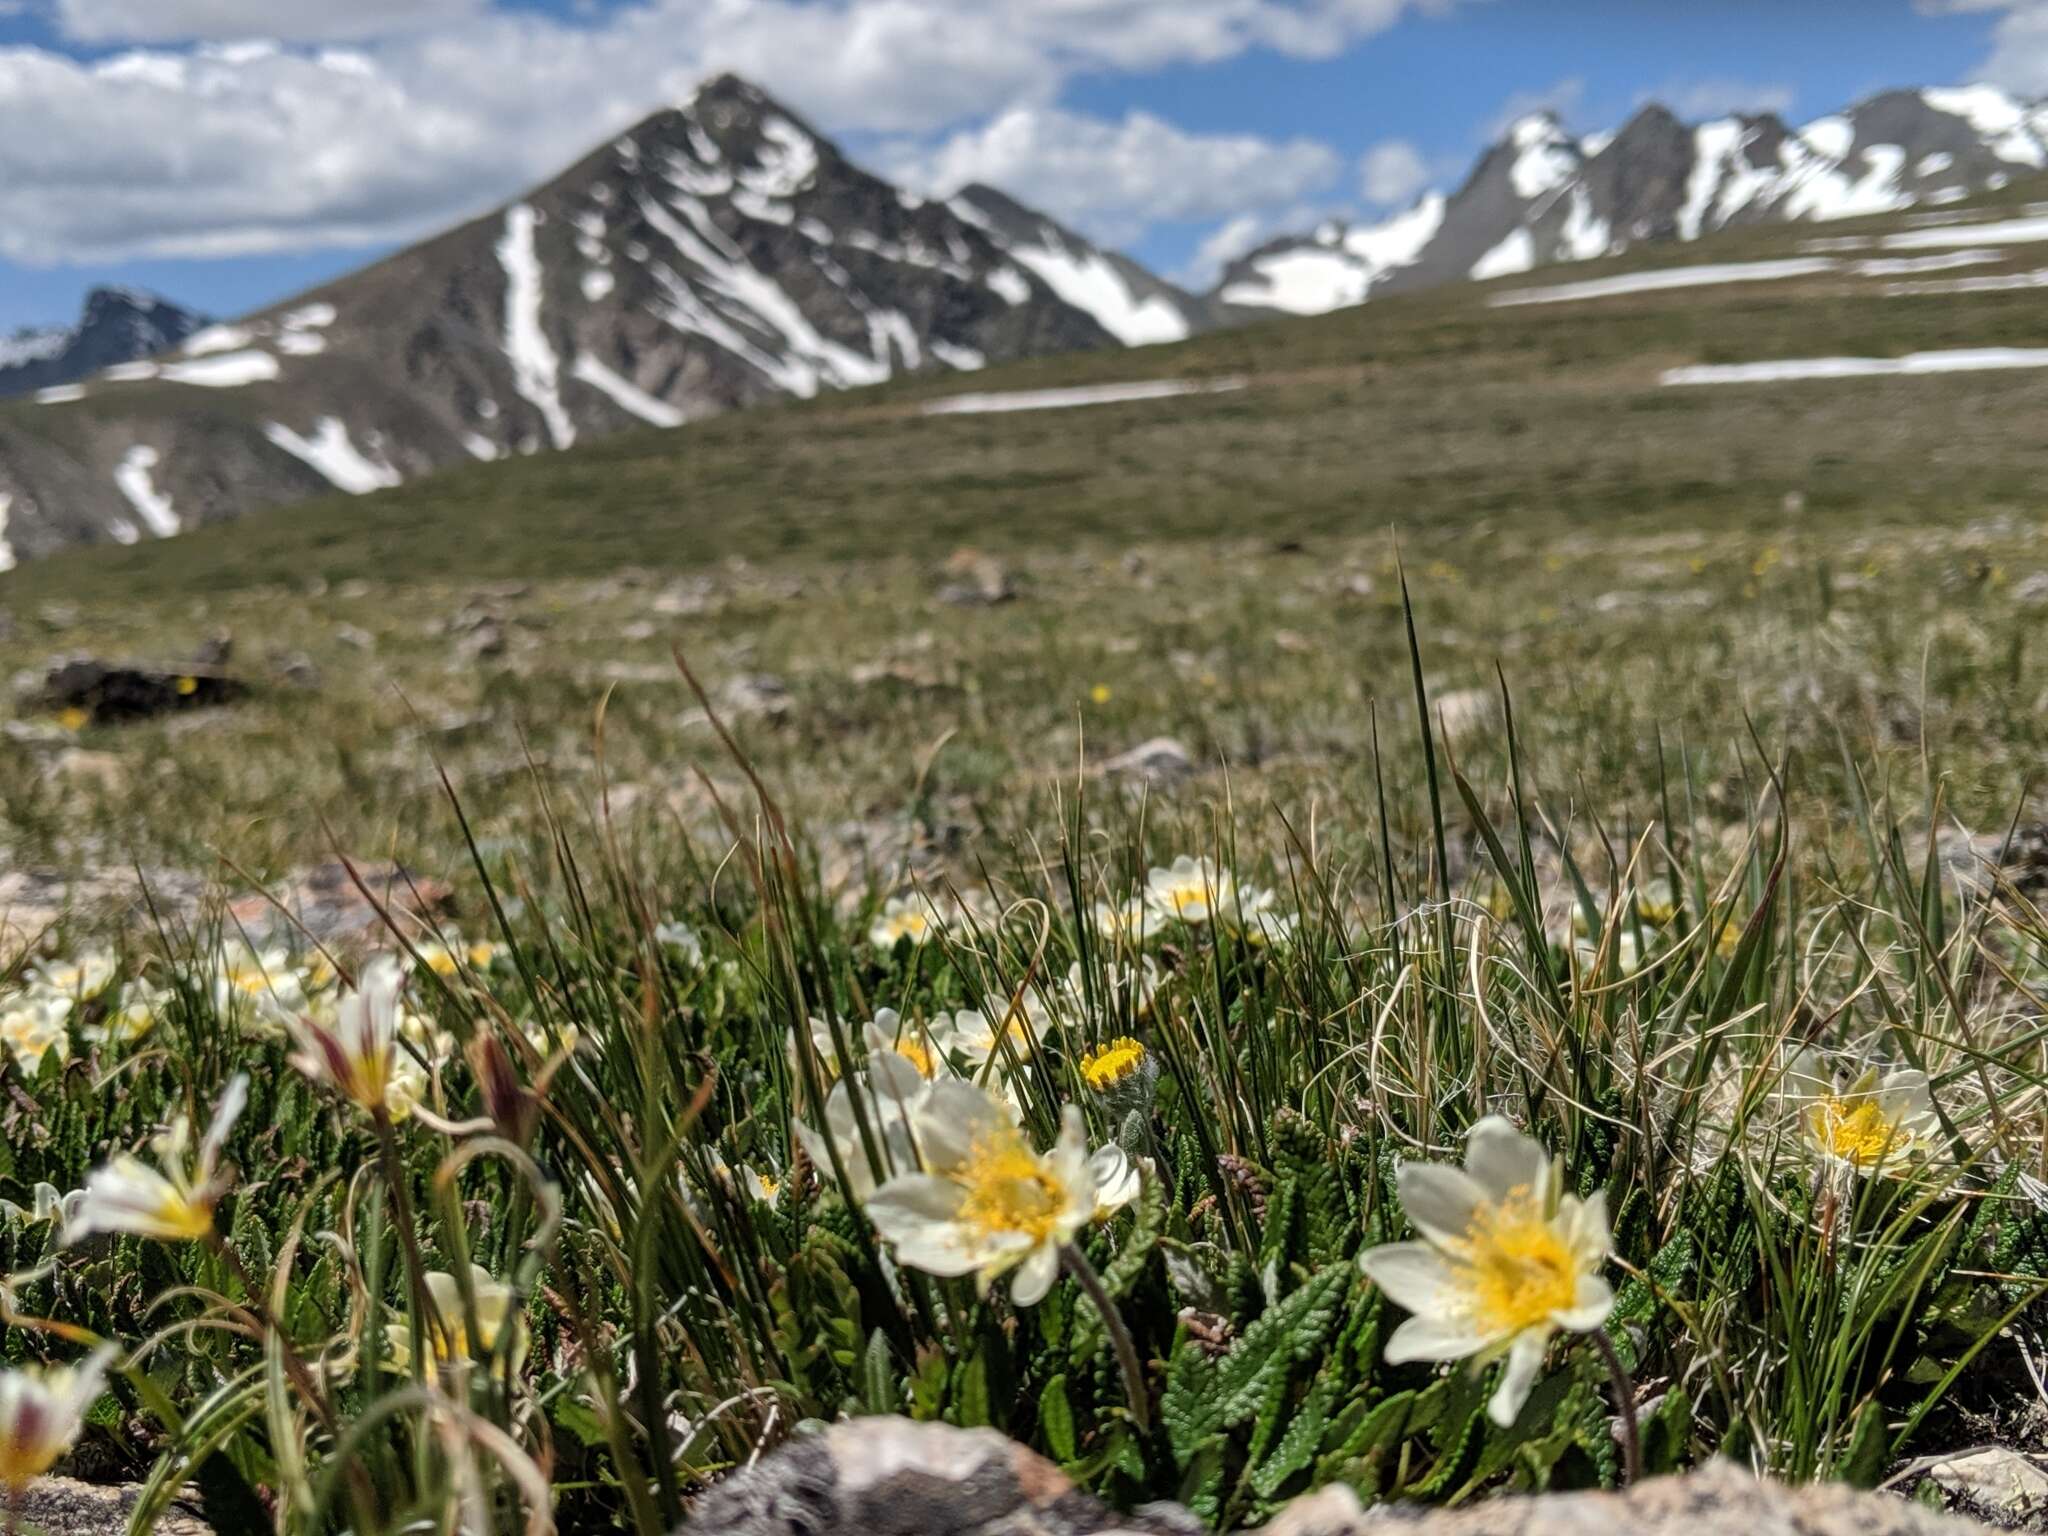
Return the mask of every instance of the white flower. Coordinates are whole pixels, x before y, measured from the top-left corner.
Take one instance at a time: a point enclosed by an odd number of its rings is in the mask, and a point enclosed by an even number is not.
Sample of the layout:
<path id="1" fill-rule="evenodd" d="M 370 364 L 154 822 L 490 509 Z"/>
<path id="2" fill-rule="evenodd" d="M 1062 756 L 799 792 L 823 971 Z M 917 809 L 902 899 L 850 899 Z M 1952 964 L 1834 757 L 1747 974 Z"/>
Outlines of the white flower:
<path id="1" fill-rule="evenodd" d="M 114 979 L 117 969 L 116 961 L 110 953 L 101 952 L 84 955 L 70 962 L 51 962 L 34 968 L 29 975 L 34 988 L 56 994 L 72 1005 L 97 999 Z"/>
<path id="2" fill-rule="evenodd" d="M 54 1053 L 60 1063 L 69 1057 L 69 1036 L 67 1027 L 70 1005 L 68 998 L 44 991 L 17 994 L 0 1007 L 0 1045 L 10 1052 L 22 1075 L 32 1077 L 39 1071 L 46 1056 Z"/>
<path id="3" fill-rule="evenodd" d="M 248 1030 L 273 1038 L 307 1005 L 305 976 L 294 967 L 287 952 L 279 947 L 258 952 L 241 943 L 232 943 L 223 948 L 212 983 L 216 1011 Z"/>
<path id="4" fill-rule="evenodd" d="M 515 1363 L 523 1358 L 528 1348 L 528 1332 L 523 1314 L 515 1311 L 519 1298 L 511 1286 L 495 1281 L 487 1270 L 471 1264 L 471 1282 L 478 1336 L 473 1342 L 468 1336 L 460 1287 L 454 1275 L 443 1272 L 428 1272 L 425 1284 L 440 1326 L 422 1320 L 434 1359 L 441 1364 L 460 1359 L 489 1360 L 509 1320 L 513 1329 L 509 1344 L 510 1356 Z M 411 1367 L 411 1328 L 406 1321 L 393 1321 L 385 1326 L 387 1366 L 394 1371 L 405 1371 Z"/>
<path id="5" fill-rule="evenodd" d="M 116 1006 L 87 1031 L 90 1037 L 103 1043 L 129 1045 L 139 1042 L 153 1030 L 173 993 L 139 978 L 124 983 Z"/>
<path id="6" fill-rule="evenodd" d="M 953 1073 L 943 1054 L 916 1027 L 903 1021 L 894 1009 L 882 1009 L 862 1030 L 868 1053 L 868 1074 L 880 1092 L 905 1105 L 919 1096 L 930 1082 Z"/>
<path id="7" fill-rule="evenodd" d="M 10 1508 L 16 1507 L 29 1484 L 47 1471 L 70 1449 L 81 1431 L 86 1412 L 101 1394 L 106 1370 L 118 1349 L 106 1344 L 80 1366 L 28 1367 L 0 1371 L 0 1487 Z"/>
<path id="8" fill-rule="evenodd" d="M 1360 1267 L 1393 1301 L 1412 1313 L 1387 1343 L 1389 1362 L 1473 1360 L 1482 1366 L 1506 1355 L 1507 1369 L 1488 1410 L 1497 1424 L 1512 1425 L 1532 1388 L 1550 1341 L 1559 1329 L 1584 1333 L 1601 1327 L 1613 1306 L 1613 1292 L 1598 1273 L 1613 1250 L 1602 1192 L 1583 1201 L 1561 1192 L 1561 1169 L 1541 1147 L 1499 1116 L 1489 1116 L 1471 1129 L 1464 1168 L 1407 1162 L 1398 1169 L 1397 1186 L 1403 1209 L 1421 1241 L 1385 1245 L 1360 1254 Z"/>
<path id="9" fill-rule="evenodd" d="M 368 1113 L 388 1112 L 395 1120 L 417 1100 L 410 1084 L 400 1084 L 398 1072 L 399 997 L 406 978 L 397 962 L 385 956 L 365 967 L 358 989 L 341 997 L 331 1022 L 303 1014 L 292 1020 L 291 1031 L 299 1048 L 290 1061 L 311 1080 L 329 1084 L 343 1097 Z"/>
<path id="10" fill-rule="evenodd" d="M 1880 1078 L 1877 1068 L 1867 1068 L 1845 1089 L 1837 1090 L 1833 1074 L 1817 1053 L 1807 1049 L 1794 1060 L 1780 1089 L 1781 1100 L 1795 1116 L 1804 1147 L 1825 1167 L 1862 1176 L 1896 1172 L 1940 1144 L 1940 1124 L 1925 1074 L 1913 1069 L 1896 1070 Z"/>
<path id="11" fill-rule="evenodd" d="M 701 967 L 704 959 L 704 951 L 701 939 L 694 929 L 679 919 L 672 919 L 658 924 L 654 930 L 654 938 L 659 945 L 676 953 L 685 964 L 693 968 Z"/>
<path id="12" fill-rule="evenodd" d="M 239 1074 L 229 1083 L 195 1155 L 192 1150 L 190 1119 L 179 1114 L 151 1146 L 160 1168 L 153 1168 L 131 1154 L 122 1153 L 89 1174 L 83 1193 L 63 1224 L 62 1242 L 68 1246 L 95 1232 L 127 1233 L 167 1241 L 194 1241 L 212 1234 L 214 1210 L 230 1181 L 219 1167 L 227 1139 L 247 1104 L 249 1079 Z"/>
<path id="13" fill-rule="evenodd" d="M 841 1064 L 834 1042 L 830 1024 L 823 1018 L 812 1016 L 808 1019 L 806 1030 L 824 1082 L 829 1085 L 840 1076 Z M 786 1056 L 792 1076 L 799 1082 L 804 1082 L 800 1041 L 796 1030 L 792 1028 L 786 1041 Z"/>
<path id="14" fill-rule="evenodd" d="M 1096 935 L 1107 943 L 1132 947 L 1142 946 L 1147 936 L 1147 928 L 1156 931 L 1163 925 L 1143 895 L 1130 897 L 1115 905 L 1095 903 L 1090 911 L 1090 923 Z"/>
<path id="15" fill-rule="evenodd" d="M 919 1109 L 916 1128 L 927 1171 L 894 1177 L 866 1201 L 867 1214 L 903 1264 L 940 1276 L 974 1275 L 980 1292 L 1014 1269 L 1011 1297 L 1021 1307 L 1043 1299 L 1057 1275 L 1061 1248 L 1094 1218 L 1099 1197 L 1077 1109 L 1066 1108 L 1058 1142 L 1048 1153 L 1036 1153 L 1001 1103 L 966 1081 L 947 1080 L 934 1084 Z"/>
<path id="16" fill-rule="evenodd" d="M 450 935 L 445 939 L 426 939 L 414 945 L 419 963 L 444 980 L 456 978 L 465 962 L 474 971 L 489 970 L 502 952 L 502 946 L 488 941 L 466 942 L 456 935 Z"/>
<path id="17" fill-rule="evenodd" d="M 1013 1005 L 1007 997 L 992 1001 L 994 1007 L 1004 1010 L 1000 1017 L 988 1010 L 962 1009 L 934 1021 L 931 1036 L 947 1056 L 964 1067 L 969 1075 L 977 1075 L 991 1057 L 999 1057 L 999 1064 L 1008 1067 L 1011 1058 L 1002 1052 L 1006 1042 L 1016 1061 L 1028 1060 L 1053 1023 L 1041 999 L 1028 991 Z"/>
<path id="18" fill-rule="evenodd" d="M 889 898 L 869 931 L 869 940 L 875 947 L 886 950 L 894 948 L 898 942 L 906 939 L 913 945 L 922 945 L 943 930 L 944 923 L 928 897 L 918 894 L 905 898 Z"/>
<path id="19" fill-rule="evenodd" d="M 1088 1161 L 1088 1172 L 1095 1186 L 1095 1207 L 1092 1219 L 1100 1223 L 1135 1201 L 1141 1191 L 1142 1177 L 1139 1163 L 1128 1156 L 1120 1146 L 1111 1143 L 1091 1154 Z"/>
<path id="20" fill-rule="evenodd" d="M 858 1073 L 831 1088 L 824 1110 L 824 1128 L 821 1132 L 798 1120 L 792 1128 L 811 1161 L 826 1176 L 833 1172 L 833 1155 L 836 1151 L 855 1199 L 865 1199 L 878 1186 L 858 1120 L 854 1097 L 857 1093 L 884 1164 L 883 1176 L 916 1168 L 918 1161 L 911 1116 L 915 1105 L 887 1092 L 878 1092 L 865 1075 Z"/>
<path id="21" fill-rule="evenodd" d="M 1232 872 L 1220 868 L 1207 857 L 1198 859 L 1182 854 L 1167 868 L 1150 869 L 1144 897 L 1156 915 L 1167 922 L 1200 925 L 1216 920 L 1231 924 L 1237 922 L 1241 906 L 1239 889 Z M 1253 888 L 1245 888 L 1256 899 L 1262 895 Z"/>

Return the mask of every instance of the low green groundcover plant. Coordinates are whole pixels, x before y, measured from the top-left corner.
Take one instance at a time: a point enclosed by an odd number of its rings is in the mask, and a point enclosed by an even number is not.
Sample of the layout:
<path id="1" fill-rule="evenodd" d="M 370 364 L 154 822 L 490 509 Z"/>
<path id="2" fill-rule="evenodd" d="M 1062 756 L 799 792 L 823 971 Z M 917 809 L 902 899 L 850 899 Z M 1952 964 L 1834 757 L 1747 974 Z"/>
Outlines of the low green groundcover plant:
<path id="1" fill-rule="evenodd" d="M 5 998 L 0 1481 L 14 1495 L 67 1453 L 97 1475 L 147 1475 L 137 1530 L 192 1482 L 221 1530 L 671 1530 L 704 1485 L 819 1421 L 882 1412 L 1003 1430 L 1117 1505 L 1175 1497 L 1221 1528 L 1255 1521 L 1306 1489 L 1342 1480 L 1367 1499 L 1457 1502 L 1494 1489 L 1605 1485 L 1726 1454 L 1785 1476 L 1874 1483 L 1916 1455 L 1964 1443 L 2018 1393 L 2048 1261 L 2042 915 L 2008 882 L 1950 880 L 1873 796 L 1840 828 L 1789 825 L 1781 764 L 1762 764 L 1733 827 L 1706 828 L 1682 776 L 1651 825 L 1618 833 L 1525 799 L 1519 757 L 1500 786 L 1473 786 L 1426 732 L 1396 795 L 1315 820 L 1219 814 L 1205 848 L 1161 848 L 1138 805 L 1069 805 L 978 876 L 835 901 L 763 786 L 718 849 L 633 847 L 608 824 L 557 821 L 549 868 L 479 851 L 472 938 L 394 920 L 380 952 L 336 952 L 163 925 L 149 944 L 12 966 Z"/>

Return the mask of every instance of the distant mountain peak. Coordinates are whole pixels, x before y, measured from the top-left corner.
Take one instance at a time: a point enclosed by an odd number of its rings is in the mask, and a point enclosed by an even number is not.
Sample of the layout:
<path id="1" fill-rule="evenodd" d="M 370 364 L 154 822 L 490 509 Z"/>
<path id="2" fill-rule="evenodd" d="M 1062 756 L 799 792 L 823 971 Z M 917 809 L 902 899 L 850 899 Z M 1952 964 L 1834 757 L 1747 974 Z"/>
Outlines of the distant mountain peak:
<path id="1" fill-rule="evenodd" d="M 0 398 L 68 386 L 106 368 L 135 362 L 172 349 L 206 326 L 206 319 L 145 290 L 119 285 L 102 285 L 88 292 L 78 323 L 25 330 L 0 339 Z"/>
<path id="2" fill-rule="evenodd" d="M 1235 305 L 1311 313 L 1446 281 L 1505 276 L 1553 262 L 1589 259 L 1647 241 L 1694 238 L 1731 225 L 1833 219 L 1947 201 L 1998 187 L 2022 172 L 2048 168 L 2048 109 L 1987 85 L 1885 91 L 1793 130 L 1773 112 L 1733 113 L 1696 125 L 1685 124 L 1661 102 L 1645 102 L 1615 131 L 1575 139 L 1551 111 L 1515 118 L 1479 156 L 1455 194 L 1372 225 L 1345 226 L 1334 240 L 1328 226 L 1270 242 L 1226 270 L 1217 292 Z"/>

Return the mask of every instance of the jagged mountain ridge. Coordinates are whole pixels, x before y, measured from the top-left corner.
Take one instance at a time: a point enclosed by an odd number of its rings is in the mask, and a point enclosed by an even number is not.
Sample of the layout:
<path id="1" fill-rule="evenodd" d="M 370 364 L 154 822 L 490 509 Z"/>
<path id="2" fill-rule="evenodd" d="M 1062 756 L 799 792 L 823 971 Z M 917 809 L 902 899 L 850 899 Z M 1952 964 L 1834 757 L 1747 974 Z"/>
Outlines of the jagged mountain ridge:
<path id="1" fill-rule="evenodd" d="M 1818 221 L 1950 202 L 2048 167 L 2048 104 L 2024 103 L 1990 86 L 1889 91 L 1794 129 L 1772 114 L 1736 115 L 1688 126 L 1656 104 L 1644 106 L 1615 134 L 1575 138 L 1549 113 L 1526 115 L 1486 152 L 1454 194 L 1431 192 L 1401 214 L 1372 225 L 1327 224 L 1310 235 L 1273 239 L 1228 267 L 1213 297 L 1231 306 L 1310 314 L 1450 281 L 1506 276 L 1546 264 L 1612 255 L 1648 241 L 1693 239 L 1726 228 L 1768 222 Z"/>
<path id="2" fill-rule="evenodd" d="M 861 170 L 800 118 L 746 82 L 725 76 L 613 141 L 522 200 L 279 307 L 199 332 L 158 362 L 131 362 L 0 413 L 0 563 L 85 541 L 134 541 L 336 490 L 362 494 L 463 461 L 542 451 L 638 426 L 672 427 L 723 411 L 873 383 L 912 369 L 973 371 L 992 361 L 1182 335 L 1215 321 L 1216 310 L 986 188 L 946 202 L 922 199 Z"/>
<path id="3" fill-rule="evenodd" d="M 75 383 L 106 368 L 154 356 L 178 346 L 208 323 L 205 318 L 158 296 L 132 288 L 107 286 L 90 291 L 77 324 L 24 330 L 0 338 L 0 399 Z"/>

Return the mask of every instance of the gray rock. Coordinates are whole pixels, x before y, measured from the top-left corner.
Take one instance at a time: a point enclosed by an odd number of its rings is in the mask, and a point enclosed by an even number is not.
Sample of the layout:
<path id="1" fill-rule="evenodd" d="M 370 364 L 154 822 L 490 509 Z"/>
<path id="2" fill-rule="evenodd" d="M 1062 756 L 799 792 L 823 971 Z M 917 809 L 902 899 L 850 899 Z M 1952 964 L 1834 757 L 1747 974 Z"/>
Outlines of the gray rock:
<path id="1" fill-rule="evenodd" d="M 1197 772 L 1197 765 L 1188 749 L 1174 738 L 1162 737 L 1153 738 L 1101 763 L 1100 770 L 1105 775 L 1135 779 L 1151 784 L 1170 785 L 1191 777 Z"/>
<path id="2" fill-rule="evenodd" d="M 965 1430 L 891 1417 L 848 1421 L 800 1438 L 702 1496 L 684 1531 L 723 1536 L 1191 1536 L 1205 1529 L 1190 1513 L 1172 1505 L 1154 1505 L 1120 1515 L 1078 1489 L 1052 1464 L 990 1430 Z M 1397 1530 L 1408 1536 L 1965 1536 L 1984 1528 L 1887 1494 L 1864 1493 L 1836 1485 L 1790 1487 L 1759 1480 L 1730 1462 L 1716 1462 L 1685 1476 L 1654 1480 L 1628 1491 L 1497 1498 L 1455 1512 L 1404 1506 L 1366 1511 L 1349 1487 L 1335 1485 L 1293 1502 L 1260 1536 L 1360 1536 Z"/>
<path id="3" fill-rule="evenodd" d="M 140 1485 L 102 1487 L 63 1477 L 45 1477 L 29 1485 L 18 1514 L 23 1527 L 50 1536 L 127 1536 L 130 1514 L 141 1493 Z M 195 1497 L 176 1500 L 152 1528 L 152 1536 L 213 1536 L 212 1528 L 198 1515 Z"/>
<path id="4" fill-rule="evenodd" d="M 1965 1507 L 2004 1524 L 2030 1522 L 2048 1507 L 2048 1476 L 2035 1461 L 2010 1449 L 1991 1447 L 1937 1463 L 1929 1469 L 1929 1477 Z"/>
<path id="5" fill-rule="evenodd" d="M 990 1429 L 968 1430 L 895 1418 L 873 1418 L 841 1423 L 794 1441 L 752 1469 L 735 1475 L 699 1500 L 684 1529 L 695 1536 L 1015 1536 L 1198 1536 L 1203 1527 L 1180 1510 L 1118 1516 L 1073 1485 L 1055 1466 Z"/>

